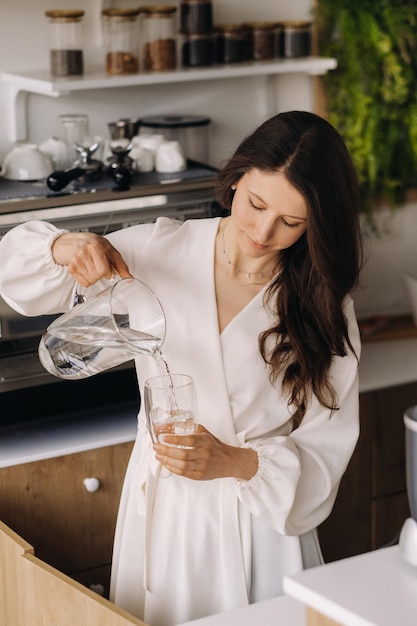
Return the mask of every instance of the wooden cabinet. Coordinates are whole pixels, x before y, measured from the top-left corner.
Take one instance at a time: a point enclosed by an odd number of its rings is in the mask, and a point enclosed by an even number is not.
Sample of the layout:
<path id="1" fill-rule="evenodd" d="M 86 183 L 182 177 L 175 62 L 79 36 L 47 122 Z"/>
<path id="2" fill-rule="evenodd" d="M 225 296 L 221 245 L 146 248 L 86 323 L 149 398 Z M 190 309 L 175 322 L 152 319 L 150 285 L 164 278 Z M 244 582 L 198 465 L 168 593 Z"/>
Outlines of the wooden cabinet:
<path id="1" fill-rule="evenodd" d="M 122 484 L 133 442 L 129 442 L 108 447 L 99 448 L 79 453 L 4 468 L 0 470 L 0 519 L 33 546 L 37 557 L 61 571 L 88 586 L 95 584 L 103 585 L 106 596 L 108 591 L 111 557 L 116 519 Z M 96 478 L 100 485 L 96 491 L 88 491 L 84 483 L 85 478 Z"/>
<path id="2" fill-rule="evenodd" d="M 0 625 L 5 626 L 70 626 L 74 624 L 78 626 L 145 626 L 142 621 L 48 565 L 36 556 L 32 546 L 25 541 L 0 521 Z"/>
<path id="3" fill-rule="evenodd" d="M 406 409 L 417 404 L 417 384 L 415 383 L 360 394 L 360 414 L 361 432 L 359 440 L 346 474 L 343 478 L 334 508 L 330 516 L 319 528 L 319 534 L 325 560 L 332 561 L 370 551 L 397 542 L 404 521 L 410 515 L 406 490 L 405 465 L 405 432 L 403 416 Z"/>

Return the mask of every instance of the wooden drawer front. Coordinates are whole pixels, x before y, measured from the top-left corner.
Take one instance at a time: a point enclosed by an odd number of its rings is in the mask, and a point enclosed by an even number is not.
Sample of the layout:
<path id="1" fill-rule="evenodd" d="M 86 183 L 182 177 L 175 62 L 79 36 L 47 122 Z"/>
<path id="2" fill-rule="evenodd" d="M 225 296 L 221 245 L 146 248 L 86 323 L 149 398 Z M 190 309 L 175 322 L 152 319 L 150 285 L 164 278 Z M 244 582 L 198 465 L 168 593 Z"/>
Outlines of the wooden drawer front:
<path id="1" fill-rule="evenodd" d="M 398 541 L 399 534 L 402 528 L 404 521 L 410 516 L 410 512 L 408 504 L 407 494 L 403 492 L 395 495 L 373 500 L 371 506 L 372 544 L 371 549 L 377 549 L 389 545 Z"/>
<path id="2" fill-rule="evenodd" d="M 340 487 L 333 510 L 329 517 L 319 528 L 319 535 L 324 558 L 326 562 L 330 562 L 369 551 L 371 547 L 370 516 L 370 492 L 371 476 L 370 449 L 372 433 L 372 425 L 370 420 L 361 418 L 361 433 L 355 450 L 346 472 L 342 479 Z M 360 399 L 361 414 L 369 415 L 372 398 L 368 394 L 364 394 Z"/>
<path id="3" fill-rule="evenodd" d="M 37 556 L 66 574 L 110 563 L 116 518 L 123 479 L 133 442 L 119 445 L 12 467 L 0 470 L 0 518 L 34 547 Z M 96 477 L 100 482 L 100 488 L 91 494 L 82 483 L 87 477 Z"/>
<path id="4" fill-rule="evenodd" d="M 378 391 L 373 394 L 374 410 L 372 418 L 374 422 L 373 455 L 373 467 L 372 496 L 377 497 L 400 492 L 406 490 L 405 469 L 405 430 L 403 416 L 406 409 L 417 404 L 417 384 L 412 384 Z"/>

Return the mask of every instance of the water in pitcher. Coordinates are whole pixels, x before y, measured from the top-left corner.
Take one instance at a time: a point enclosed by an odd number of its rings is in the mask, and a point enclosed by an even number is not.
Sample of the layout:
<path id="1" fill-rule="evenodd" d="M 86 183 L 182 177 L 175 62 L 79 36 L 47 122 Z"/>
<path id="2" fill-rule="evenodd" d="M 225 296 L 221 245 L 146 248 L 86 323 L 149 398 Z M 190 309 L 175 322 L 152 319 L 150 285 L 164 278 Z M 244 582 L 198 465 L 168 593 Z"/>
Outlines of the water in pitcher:
<path id="1" fill-rule="evenodd" d="M 140 354 L 156 356 L 165 338 L 165 317 L 161 304 L 150 288 L 144 282 L 132 277 L 114 281 L 102 291 L 81 303 L 77 302 L 74 307 L 51 323 L 41 339 L 38 350 L 40 361 L 47 371 L 60 378 L 71 380 L 86 378 L 100 373 L 131 360 Z"/>
<path id="2" fill-rule="evenodd" d="M 86 378 L 121 364 L 140 354 L 145 354 L 157 358 L 162 364 L 165 360 L 159 356 L 162 339 L 149 334 L 127 327 L 123 328 L 123 334 L 117 330 L 109 318 L 105 317 L 92 318 L 88 316 L 77 316 L 72 319 L 71 326 L 66 325 L 65 329 L 51 325 L 45 334 L 39 346 L 39 357 L 45 369 L 57 377 L 71 380 Z"/>

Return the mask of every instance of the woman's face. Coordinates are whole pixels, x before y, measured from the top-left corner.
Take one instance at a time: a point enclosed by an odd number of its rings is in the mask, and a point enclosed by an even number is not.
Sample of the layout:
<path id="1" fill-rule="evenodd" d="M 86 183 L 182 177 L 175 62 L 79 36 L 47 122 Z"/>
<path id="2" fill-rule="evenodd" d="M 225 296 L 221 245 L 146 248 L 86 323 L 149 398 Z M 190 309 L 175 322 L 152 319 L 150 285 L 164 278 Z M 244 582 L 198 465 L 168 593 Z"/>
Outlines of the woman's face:
<path id="1" fill-rule="evenodd" d="M 291 246 L 303 235 L 307 227 L 307 206 L 303 196 L 290 184 L 283 173 L 278 172 L 266 173 L 253 169 L 247 173 L 237 182 L 231 210 L 232 220 L 241 251 L 253 258 L 260 258 L 266 255 L 274 254 Z"/>

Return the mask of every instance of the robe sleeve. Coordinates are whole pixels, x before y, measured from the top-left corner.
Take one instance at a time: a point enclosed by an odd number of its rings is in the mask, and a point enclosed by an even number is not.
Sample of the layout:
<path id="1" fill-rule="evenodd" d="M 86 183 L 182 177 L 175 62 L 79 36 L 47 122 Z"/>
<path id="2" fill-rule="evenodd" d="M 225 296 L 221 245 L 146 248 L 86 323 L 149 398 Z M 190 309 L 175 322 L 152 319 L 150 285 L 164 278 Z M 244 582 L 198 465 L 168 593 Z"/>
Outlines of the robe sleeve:
<path id="1" fill-rule="evenodd" d="M 31 220 L 13 228 L 5 234 L 0 243 L 0 294 L 7 303 L 18 312 L 26 316 L 35 316 L 65 312 L 72 306 L 76 284 L 66 267 L 57 264 L 52 255 L 52 244 L 57 237 L 70 231 L 59 228 L 48 222 L 37 220 Z M 139 234 L 145 241 L 153 227 L 153 223 L 111 233 L 106 237 L 117 247 L 133 272 L 137 269 L 134 256 L 139 256 L 137 250 L 138 244 L 141 240 Z M 87 289 L 87 295 L 91 296 L 108 286 L 109 281 L 102 279 Z"/>
<path id="2" fill-rule="evenodd" d="M 13 309 L 26 316 L 34 316 L 65 311 L 70 307 L 73 297 L 75 283 L 65 267 L 56 263 L 52 255 L 51 248 L 55 239 L 62 234 L 69 231 L 59 229 L 50 223 L 33 220 L 15 227 L 5 234 L 0 243 L 0 292 L 3 298 Z"/>
<path id="3" fill-rule="evenodd" d="M 335 358 L 331 368 L 331 378 L 339 400 L 339 409 L 331 414 L 314 397 L 301 425 L 289 435 L 246 441 L 243 446 L 252 448 L 258 453 L 258 471 L 250 481 L 233 480 L 239 499 L 252 513 L 279 533 L 290 535 L 301 535 L 315 528 L 327 518 L 333 506 L 341 479 L 352 455 L 359 435 L 359 406 L 358 359 L 349 350 L 348 356 Z M 350 339 L 359 360 L 360 353 L 360 337 L 350 297 L 346 309 Z"/>

